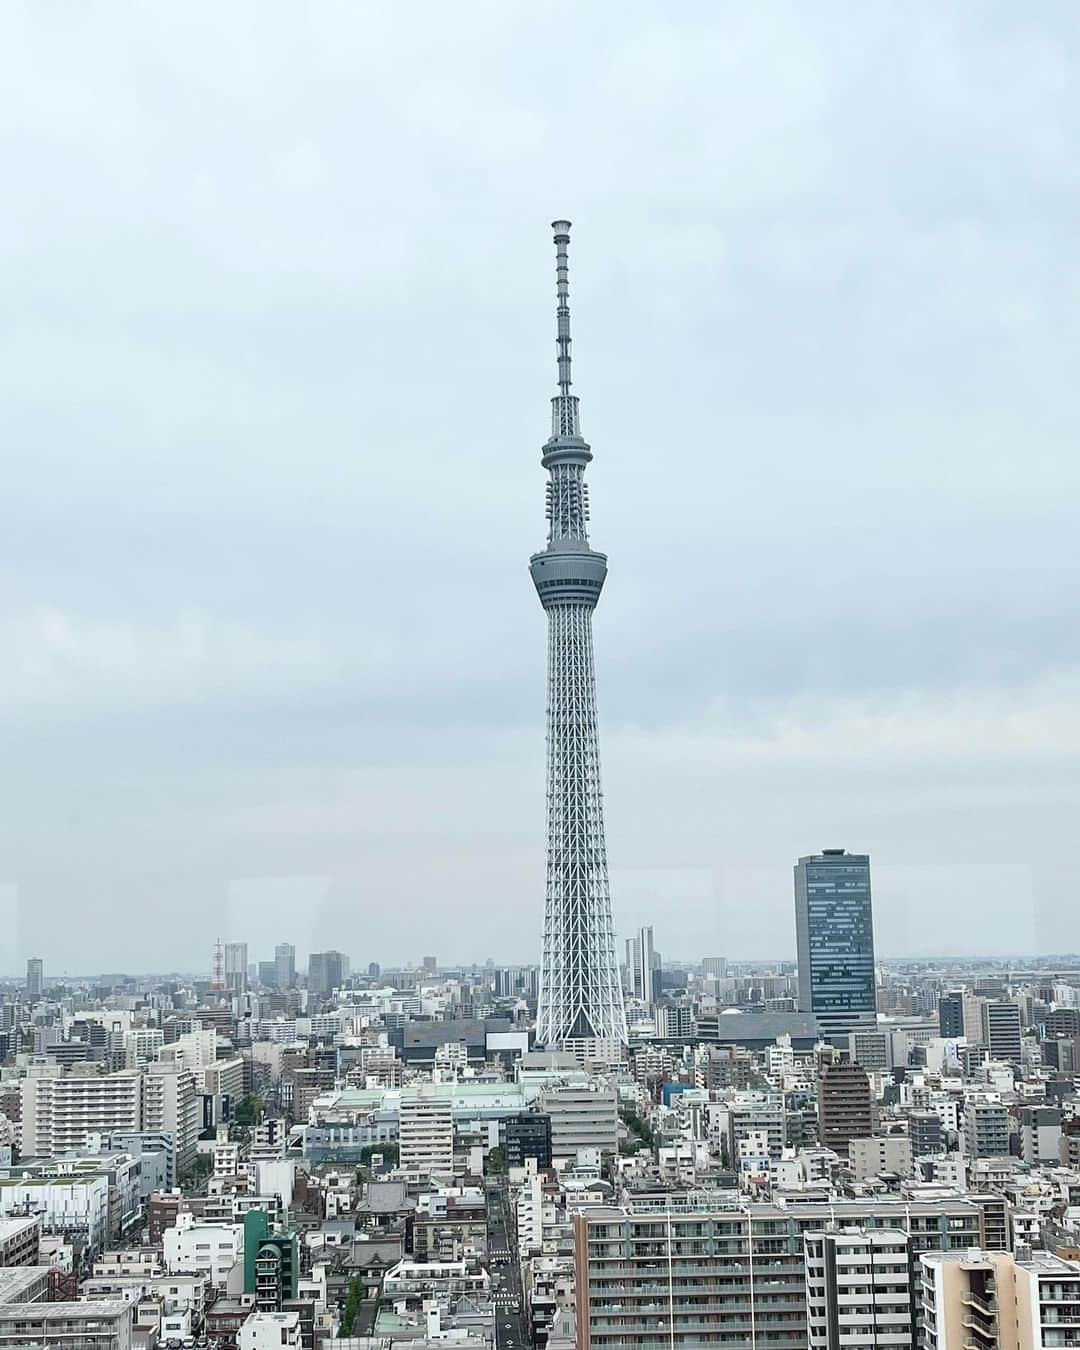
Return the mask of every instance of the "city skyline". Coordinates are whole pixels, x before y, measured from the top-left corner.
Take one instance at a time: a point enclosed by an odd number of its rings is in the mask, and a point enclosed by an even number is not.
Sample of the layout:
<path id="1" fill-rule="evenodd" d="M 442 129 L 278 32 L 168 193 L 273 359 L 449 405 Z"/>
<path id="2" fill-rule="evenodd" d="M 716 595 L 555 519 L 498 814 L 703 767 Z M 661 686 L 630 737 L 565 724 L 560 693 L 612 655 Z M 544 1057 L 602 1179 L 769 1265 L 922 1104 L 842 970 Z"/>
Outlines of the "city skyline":
<path id="1" fill-rule="evenodd" d="M 1080 1350 L 1080 968 L 1074 828 L 1080 806 L 1079 464 L 1073 352 L 1080 348 L 1079 10 L 1068 6 L 634 3 L 545 11 L 529 6 L 217 5 L 0 7 L 5 325 L 0 539 L 0 1345 L 133 1350 Z"/>
<path id="2" fill-rule="evenodd" d="M 422 35 L 408 16 L 283 19 L 254 38 L 239 15 L 86 16 L 62 33 L 37 9 L 1 20 L 12 127 L 9 315 L 19 339 L 0 376 L 11 454 L 6 490 L 0 725 L 7 771 L 0 813 L 0 909 L 21 960 L 42 949 L 55 967 L 152 964 L 155 925 L 182 914 L 176 957 L 195 967 L 206 931 L 249 941 L 254 912 L 278 926 L 303 907 L 302 945 L 406 955 L 419 914 L 438 949 L 466 954 L 475 929 L 498 959 L 529 956 L 544 860 L 536 616 L 520 557 L 535 528 L 535 376 L 546 360 L 547 277 L 535 266 L 537 227 L 565 209 L 580 229 L 577 263 L 591 281 L 575 313 L 591 337 L 579 360 L 605 453 L 592 469 L 598 538 L 618 563 L 596 617 L 611 885 L 620 936 L 669 915 L 662 951 L 755 953 L 760 925 L 787 940 L 791 860 L 834 842 L 873 855 L 881 950 L 961 949 L 966 928 L 992 951 L 1069 949 L 1071 903 L 1080 879 L 1069 841 L 1080 800 L 1080 637 L 1073 521 L 1080 488 L 1068 355 L 1080 340 L 1071 294 L 1077 190 L 1067 166 L 1077 115 L 1060 71 L 1070 27 L 1043 10 L 990 18 L 821 7 L 741 15 L 690 5 L 677 21 L 633 10 L 616 29 L 580 17 L 572 50 L 555 55 L 542 16 L 432 15 Z M 483 592 L 483 622 L 462 621 L 465 593 Z M 394 72 L 405 66 L 418 94 L 403 108 Z M 570 114 L 551 94 L 554 80 L 579 91 Z M 354 128 L 382 127 L 360 154 Z M 277 103 L 286 67 L 296 106 Z"/>

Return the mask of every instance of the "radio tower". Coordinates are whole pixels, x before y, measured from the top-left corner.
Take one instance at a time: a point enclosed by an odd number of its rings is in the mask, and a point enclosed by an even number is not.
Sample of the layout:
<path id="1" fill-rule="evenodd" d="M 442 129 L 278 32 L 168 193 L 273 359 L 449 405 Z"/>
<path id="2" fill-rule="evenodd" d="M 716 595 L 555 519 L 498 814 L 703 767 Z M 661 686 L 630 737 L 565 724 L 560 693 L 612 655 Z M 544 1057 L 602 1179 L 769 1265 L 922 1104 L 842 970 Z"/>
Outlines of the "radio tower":
<path id="1" fill-rule="evenodd" d="M 592 618 L 606 575 L 606 556 L 590 548 L 587 535 L 588 501 L 584 472 L 593 455 L 580 434 L 578 399 L 571 394 L 571 349 L 567 250 L 570 221 L 552 222 L 556 249 L 558 393 L 552 399 L 552 435 L 543 448 L 541 461 L 549 476 L 547 491 L 548 542 L 546 548 L 529 559 L 532 579 L 548 617 L 547 798 L 547 886 L 538 1007 L 537 1041 L 550 1049 L 562 1048 L 596 1060 L 620 1058 L 627 1034 L 610 899 L 600 778 Z"/>

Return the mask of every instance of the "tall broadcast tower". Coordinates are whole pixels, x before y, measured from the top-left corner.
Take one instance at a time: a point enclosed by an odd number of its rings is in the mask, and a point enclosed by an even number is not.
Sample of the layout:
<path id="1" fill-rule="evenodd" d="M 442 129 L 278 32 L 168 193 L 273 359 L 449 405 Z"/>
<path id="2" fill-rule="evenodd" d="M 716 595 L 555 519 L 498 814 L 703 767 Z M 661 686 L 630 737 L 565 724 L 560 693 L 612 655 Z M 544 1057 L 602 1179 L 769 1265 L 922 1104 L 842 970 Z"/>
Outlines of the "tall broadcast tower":
<path id="1" fill-rule="evenodd" d="M 538 1010 L 537 1041 L 550 1049 L 570 1049 L 596 1059 L 617 1058 L 628 1040 L 610 899 L 600 777 L 592 618 L 606 575 L 606 556 L 590 548 L 587 532 L 589 512 L 584 472 L 593 455 L 580 433 L 578 399 L 571 394 L 571 350 L 567 251 L 570 222 L 552 222 L 556 249 L 558 393 L 552 399 L 552 435 L 543 447 L 542 464 L 549 474 L 547 493 L 548 540 L 546 548 L 529 559 L 532 579 L 548 617 L 547 802 L 547 884 Z"/>

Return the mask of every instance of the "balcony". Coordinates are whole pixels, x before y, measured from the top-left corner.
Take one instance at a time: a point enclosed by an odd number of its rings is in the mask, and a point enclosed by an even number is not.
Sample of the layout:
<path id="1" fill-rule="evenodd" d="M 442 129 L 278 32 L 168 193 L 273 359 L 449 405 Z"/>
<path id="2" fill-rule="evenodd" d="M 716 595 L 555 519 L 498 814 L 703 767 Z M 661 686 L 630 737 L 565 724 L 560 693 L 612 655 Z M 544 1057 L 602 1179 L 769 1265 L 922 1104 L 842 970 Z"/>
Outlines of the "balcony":
<path id="1" fill-rule="evenodd" d="M 995 1319 L 998 1311 L 998 1304 L 995 1298 L 986 1299 L 972 1290 L 968 1290 L 962 1296 L 962 1303 L 977 1310 L 988 1318 Z"/>

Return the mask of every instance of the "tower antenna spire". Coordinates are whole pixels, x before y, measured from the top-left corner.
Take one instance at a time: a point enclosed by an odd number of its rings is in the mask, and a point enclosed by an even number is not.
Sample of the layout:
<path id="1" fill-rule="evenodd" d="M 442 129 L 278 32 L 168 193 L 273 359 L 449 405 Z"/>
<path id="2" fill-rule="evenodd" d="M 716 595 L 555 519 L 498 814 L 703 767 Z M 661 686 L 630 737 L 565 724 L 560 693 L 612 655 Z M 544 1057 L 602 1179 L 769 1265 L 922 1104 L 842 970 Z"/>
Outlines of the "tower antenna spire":
<path id="1" fill-rule="evenodd" d="M 568 268 L 568 253 L 570 221 L 562 219 L 551 222 L 556 250 L 557 318 L 557 380 L 559 393 L 552 398 L 552 440 L 572 438 L 580 441 L 580 424 L 577 398 L 571 394 L 571 347 Z"/>
<path id="2" fill-rule="evenodd" d="M 567 220 L 552 221 L 556 251 L 557 314 L 557 351 L 558 383 L 561 396 L 569 398 L 571 382 L 571 347 L 568 268 L 568 248 L 571 223 Z"/>

